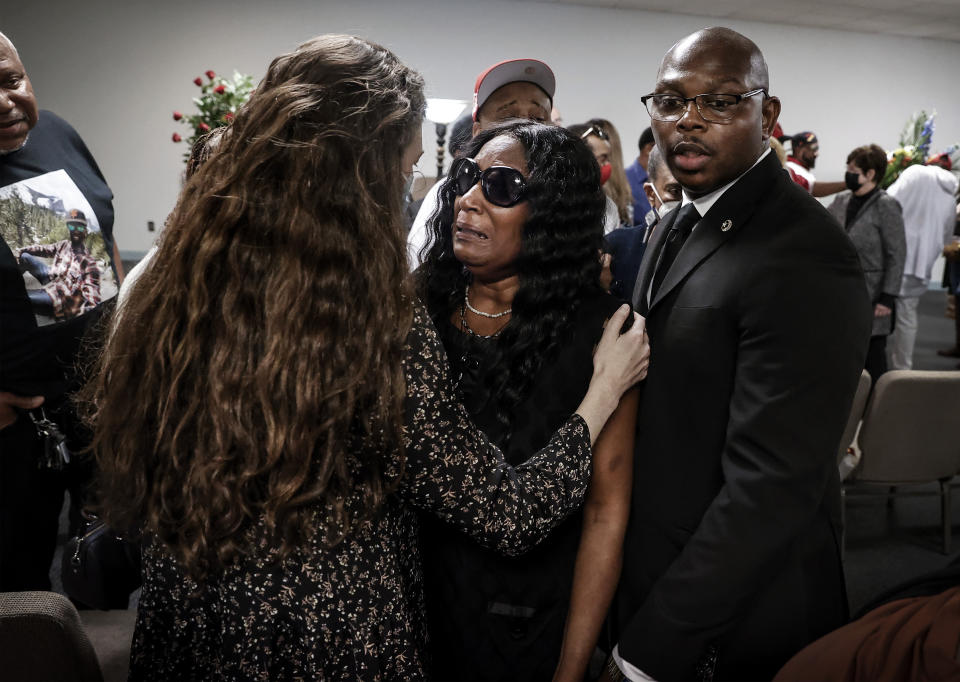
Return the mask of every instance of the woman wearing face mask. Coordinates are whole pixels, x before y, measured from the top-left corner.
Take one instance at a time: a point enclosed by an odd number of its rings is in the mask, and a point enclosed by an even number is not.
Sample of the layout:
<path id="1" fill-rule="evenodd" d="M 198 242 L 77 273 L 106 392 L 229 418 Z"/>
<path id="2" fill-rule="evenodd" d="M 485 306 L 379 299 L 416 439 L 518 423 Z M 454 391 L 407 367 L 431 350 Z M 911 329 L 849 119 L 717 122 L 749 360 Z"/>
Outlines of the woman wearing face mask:
<path id="1" fill-rule="evenodd" d="M 441 205 L 431 224 L 434 243 L 417 277 L 458 381 L 460 393 L 473 419 L 503 451 L 507 462 L 521 467 L 529 448 L 541 444 L 587 387 L 590 349 L 617 302 L 600 289 L 598 260 L 605 200 L 598 167 L 589 150 L 574 134 L 557 127 L 525 122 L 507 124 L 478 134 L 453 167 L 440 193 Z M 453 528 L 428 520 L 422 538 L 431 648 L 436 679 L 523 680 L 583 679 L 619 575 L 622 540 L 629 509 L 636 394 L 626 394 L 595 446 L 593 476 L 583 511 L 566 520 L 542 546 L 519 558 L 503 559 Z"/>
<path id="2" fill-rule="evenodd" d="M 848 155 L 845 179 L 848 190 L 838 195 L 828 209 L 844 228 L 858 251 L 873 309 L 874 321 L 865 367 L 875 381 L 886 369 L 886 341 L 894 326 L 893 312 L 903 272 L 906 251 L 904 225 L 899 203 L 878 186 L 884 175 L 887 164 L 886 151 L 874 144 L 857 147 Z"/>
<path id="3" fill-rule="evenodd" d="M 613 172 L 613 167 L 611 163 L 612 149 L 609 137 L 600 126 L 589 124 L 576 124 L 568 127 L 569 131 L 585 142 L 592 152 L 601 172 L 601 181 L 606 199 L 604 223 L 604 233 L 608 233 L 622 225 L 630 225 L 622 219 L 620 209 L 611 194 L 608 184 Z"/>
<path id="4" fill-rule="evenodd" d="M 619 134 L 614 125 L 608 120 L 600 118 L 593 118 L 586 122 L 606 135 L 610 150 L 608 159 L 611 169 L 609 178 L 604 185 L 604 190 L 608 197 L 617 205 L 620 223 L 624 226 L 631 226 L 642 222 L 643 216 L 635 216 L 631 188 L 624 168 L 622 146 Z"/>

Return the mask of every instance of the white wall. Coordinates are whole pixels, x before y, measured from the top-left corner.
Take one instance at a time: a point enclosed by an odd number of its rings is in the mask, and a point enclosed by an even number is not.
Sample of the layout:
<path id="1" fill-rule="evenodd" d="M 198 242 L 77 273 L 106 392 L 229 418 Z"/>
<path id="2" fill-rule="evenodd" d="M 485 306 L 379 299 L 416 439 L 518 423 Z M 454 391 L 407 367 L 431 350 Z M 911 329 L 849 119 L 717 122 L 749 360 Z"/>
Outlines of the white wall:
<path id="1" fill-rule="evenodd" d="M 598 115 L 612 120 L 621 132 L 628 159 L 639 134 L 649 122 L 638 98 L 651 90 L 660 57 L 677 39 L 701 27 L 721 23 L 746 34 L 762 48 L 770 66 L 771 90 L 784 101 L 781 119 L 786 132 L 817 131 L 822 149 L 817 169 L 820 179 L 841 179 L 846 153 L 859 144 L 873 142 L 892 149 L 906 120 L 916 109 L 939 110 L 934 148 L 960 141 L 960 43 L 902 38 L 657 13 L 529 2 L 408 0 L 403 2 L 278 0 L 272 3 L 231 0 L 106 1 L 35 0 L 27 3 L 6 3 L 0 15 L 0 28 L 17 44 L 42 107 L 58 112 L 77 128 L 93 152 L 115 194 L 116 230 L 121 250 L 128 253 L 144 252 L 157 234 L 145 230 L 148 219 L 160 226 L 176 200 L 184 146 L 171 143 L 171 133 L 186 129 L 169 118 L 173 109 L 192 111 L 193 79 L 207 69 L 230 74 L 235 69 L 261 78 L 270 59 L 317 33 L 353 32 L 386 45 L 425 76 L 429 96 L 470 99 L 475 76 L 489 64 L 508 57 L 533 56 L 549 62 L 558 76 L 557 104 L 567 125 Z M 425 125 L 423 172 L 434 174 L 434 132 Z"/>

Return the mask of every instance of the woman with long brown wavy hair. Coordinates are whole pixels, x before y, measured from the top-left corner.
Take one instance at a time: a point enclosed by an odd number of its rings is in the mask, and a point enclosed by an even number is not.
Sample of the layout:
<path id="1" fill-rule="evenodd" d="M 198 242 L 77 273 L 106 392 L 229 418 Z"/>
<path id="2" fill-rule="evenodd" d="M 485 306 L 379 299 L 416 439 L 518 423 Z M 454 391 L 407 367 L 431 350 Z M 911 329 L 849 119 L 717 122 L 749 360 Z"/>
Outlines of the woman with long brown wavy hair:
<path id="1" fill-rule="evenodd" d="M 113 528 L 142 531 L 144 551 L 143 587 L 131 657 L 131 679 L 373 679 L 422 678 L 425 631 L 415 508 L 426 510 L 506 553 L 517 553 L 541 540 L 582 501 L 589 477 L 591 444 L 627 388 L 644 376 L 649 352 L 641 322 L 620 335 L 627 308 L 611 317 L 594 359 L 595 375 L 585 399 L 544 448 L 522 467 L 511 468 L 456 402 L 442 345 L 407 281 L 402 212 L 403 181 L 419 154 L 424 103 L 422 78 L 378 45 L 348 36 L 321 36 L 276 59 L 208 162 L 186 183 L 154 262 L 134 287 L 89 390 L 103 516 Z"/>

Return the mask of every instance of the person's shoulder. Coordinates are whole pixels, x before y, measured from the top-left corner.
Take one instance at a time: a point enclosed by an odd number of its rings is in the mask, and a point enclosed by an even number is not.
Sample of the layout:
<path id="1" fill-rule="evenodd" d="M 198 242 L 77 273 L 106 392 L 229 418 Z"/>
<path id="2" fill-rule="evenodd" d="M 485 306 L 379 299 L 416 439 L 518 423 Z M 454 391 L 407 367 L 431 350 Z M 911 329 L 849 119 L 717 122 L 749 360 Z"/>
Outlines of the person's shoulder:
<path id="1" fill-rule="evenodd" d="M 842 228 L 840 219 L 849 197 L 838 197 L 829 210 L 802 188 L 791 181 L 787 174 L 783 172 L 783 177 L 777 181 L 766 196 L 762 198 L 760 214 L 765 225 L 763 232 L 769 230 L 773 233 L 770 239 L 764 238 L 771 248 L 779 250 L 787 262 L 802 262 L 811 258 L 819 261 L 836 256 L 845 259 L 856 253 L 848 237 Z"/>
<path id="2" fill-rule="evenodd" d="M 835 226 L 836 222 L 824 205 L 798 184 L 792 181 L 788 173 L 784 171 L 779 174 L 770 191 L 761 200 L 762 204 L 769 210 L 778 213 L 784 225 L 802 224 L 809 221 L 819 223 L 825 220 L 831 225 Z"/>
<path id="3" fill-rule="evenodd" d="M 646 226 L 629 226 L 617 228 L 611 231 L 604 236 L 606 251 L 610 253 L 617 253 L 630 249 L 642 241 L 646 230 Z"/>
<path id="4" fill-rule="evenodd" d="M 880 209 L 886 212 L 891 212 L 899 214 L 902 214 L 902 207 L 898 199 L 882 189 L 878 191 L 877 204 Z"/>
<path id="5" fill-rule="evenodd" d="M 89 155 L 86 145 L 76 130 L 63 118 L 48 110 L 40 110 L 37 123 L 31 132 L 25 149 L 33 148 L 35 154 L 62 154 L 68 149 L 73 149 L 84 155 Z"/>
<path id="6" fill-rule="evenodd" d="M 30 135 L 41 134 L 39 135 L 60 134 L 66 134 L 80 138 L 78 134 L 71 124 L 54 112 L 47 110 L 40 110 L 37 123 Z"/>

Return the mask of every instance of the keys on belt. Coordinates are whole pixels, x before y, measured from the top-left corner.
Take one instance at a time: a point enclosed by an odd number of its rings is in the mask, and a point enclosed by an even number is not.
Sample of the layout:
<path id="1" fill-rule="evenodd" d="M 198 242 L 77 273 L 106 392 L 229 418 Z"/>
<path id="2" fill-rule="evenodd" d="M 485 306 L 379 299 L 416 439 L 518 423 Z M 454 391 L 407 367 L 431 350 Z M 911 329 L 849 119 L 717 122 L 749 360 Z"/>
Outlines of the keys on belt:
<path id="1" fill-rule="evenodd" d="M 29 414 L 43 443 L 43 451 L 38 463 L 38 468 L 48 470 L 60 470 L 71 461 L 71 454 L 65 442 L 66 438 L 58 425 L 47 417 L 43 408 L 39 408 L 40 415 L 39 419 L 32 410 Z"/>

